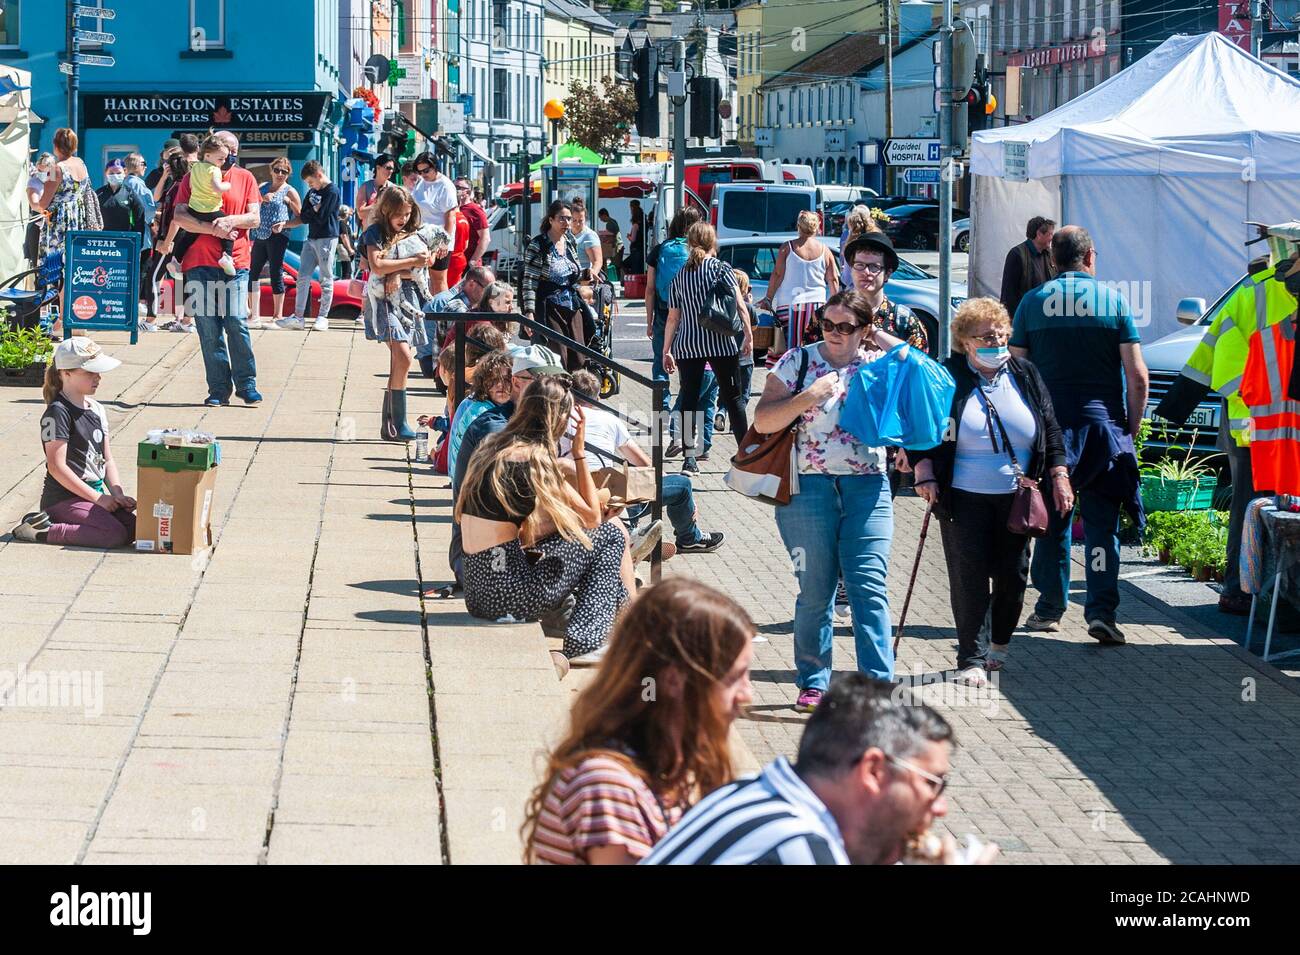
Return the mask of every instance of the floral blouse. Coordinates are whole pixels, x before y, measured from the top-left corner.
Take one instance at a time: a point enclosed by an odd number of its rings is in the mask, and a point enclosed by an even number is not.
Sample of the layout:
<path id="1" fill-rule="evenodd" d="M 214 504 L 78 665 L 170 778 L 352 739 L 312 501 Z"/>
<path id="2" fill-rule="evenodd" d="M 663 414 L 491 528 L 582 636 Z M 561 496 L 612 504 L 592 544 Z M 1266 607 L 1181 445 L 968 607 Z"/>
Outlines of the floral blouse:
<path id="1" fill-rule="evenodd" d="M 813 407 L 804 412 L 799 422 L 796 436 L 798 473 L 813 473 L 831 475 L 870 475 L 886 473 L 886 449 L 869 447 L 860 443 L 853 435 L 839 427 L 839 419 L 850 384 L 862 365 L 883 356 L 883 351 L 861 351 L 856 359 L 839 370 L 840 382 L 835 395 L 825 403 Z M 797 386 L 801 349 L 792 349 L 781 358 L 771 372 L 793 393 Z M 805 390 L 821 377 L 835 369 L 823 358 L 821 343 L 806 346 L 809 358 L 804 384 Z"/>
<path id="2" fill-rule="evenodd" d="M 924 325 L 907 306 L 895 303 L 886 298 L 876 310 L 877 322 L 883 331 L 912 345 L 928 355 L 928 336 Z"/>

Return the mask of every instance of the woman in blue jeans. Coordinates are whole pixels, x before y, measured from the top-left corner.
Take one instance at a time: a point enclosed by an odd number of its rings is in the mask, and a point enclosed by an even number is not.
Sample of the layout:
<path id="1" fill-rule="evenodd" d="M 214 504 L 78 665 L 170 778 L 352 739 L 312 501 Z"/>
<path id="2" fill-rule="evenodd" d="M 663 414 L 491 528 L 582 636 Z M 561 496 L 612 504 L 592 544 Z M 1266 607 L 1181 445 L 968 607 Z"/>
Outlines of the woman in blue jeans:
<path id="1" fill-rule="evenodd" d="M 845 291 L 833 296 L 820 313 L 823 341 L 788 351 L 771 371 L 755 413 L 756 430 L 775 434 L 797 420 L 796 438 L 799 491 L 787 505 L 776 508 L 776 520 L 784 545 L 791 556 L 799 586 L 794 623 L 794 643 L 799 694 L 796 709 L 807 713 L 816 708 L 829 684 L 832 669 L 833 605 L 838 579 L 843 576 L 852 613 L 858 669 L 880 680 L 892 680 L 894 669 L 886 579 L 894 521 L 884 448 L 865 446 L 838 425 L 850 382 L 864 363 L 877 359 L 901 341 L 880 330 L 871 306 L 859 292 Z"/>

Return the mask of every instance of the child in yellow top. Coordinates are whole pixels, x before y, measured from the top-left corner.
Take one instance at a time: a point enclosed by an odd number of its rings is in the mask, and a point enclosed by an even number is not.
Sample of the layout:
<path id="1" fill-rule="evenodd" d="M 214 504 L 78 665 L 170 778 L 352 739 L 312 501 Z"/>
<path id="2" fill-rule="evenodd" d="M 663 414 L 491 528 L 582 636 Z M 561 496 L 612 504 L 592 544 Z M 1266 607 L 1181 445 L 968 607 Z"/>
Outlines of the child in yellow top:
<path id="1" fill-rule="evenodd" d="M 200 221 L 210 223 L 224 216 L 223 203 L 224 195 L 231 187 L 230 183 L 223 181 L 223 168 L 229 153 L 229 148 L 214 136 L 207 136 L 200 146 L 201 159 L 189 166 L 190 196 L 186 204 L 194 218 Z M 219 264 L 223 271 L 230 275 L 236 272 L 233 260 L 233 236 L 221 240 L 222 253 Z M 188 248 L 194 240 L 195 234 L 181 230 L 176 237 L 173 249 L 174 261 L 178 266 Z"/>

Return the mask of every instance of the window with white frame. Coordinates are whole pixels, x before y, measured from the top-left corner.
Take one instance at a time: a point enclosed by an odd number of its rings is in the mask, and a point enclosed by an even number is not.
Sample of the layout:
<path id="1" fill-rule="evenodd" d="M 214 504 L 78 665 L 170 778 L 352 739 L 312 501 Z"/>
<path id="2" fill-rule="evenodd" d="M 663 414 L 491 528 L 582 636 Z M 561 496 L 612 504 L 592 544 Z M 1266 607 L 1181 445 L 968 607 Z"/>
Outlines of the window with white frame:
<path id="1" fill-rule="evenodd" d="M 224 48 L 225 0 L 189 0 L 189 49 L 197 51 Z"/>

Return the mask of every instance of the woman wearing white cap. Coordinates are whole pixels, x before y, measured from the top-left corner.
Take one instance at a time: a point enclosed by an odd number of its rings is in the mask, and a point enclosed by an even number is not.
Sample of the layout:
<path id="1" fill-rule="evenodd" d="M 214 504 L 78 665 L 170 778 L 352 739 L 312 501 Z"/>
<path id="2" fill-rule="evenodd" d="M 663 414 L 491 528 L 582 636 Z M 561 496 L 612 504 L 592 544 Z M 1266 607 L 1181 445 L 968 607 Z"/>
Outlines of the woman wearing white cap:
<path id="1" fill-rule="evenodd" d="M 104 354 L 100 346 L 89 338 L 72 338 L 59 343 L 45 376 L 44 397 L 48 405 L 41 417 L 41 436 L 46 457 L 47 473 L 38 512 L 28 513 L 12 533 L 16 540 L 98 548 L 120 547 L 134 541 L 136 501 L 124 494 L 109 442 L 107 413 L 94 398 L 102 374 L 117 367 L 121 361 Z"/>

